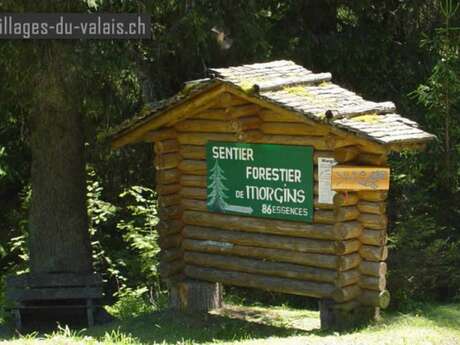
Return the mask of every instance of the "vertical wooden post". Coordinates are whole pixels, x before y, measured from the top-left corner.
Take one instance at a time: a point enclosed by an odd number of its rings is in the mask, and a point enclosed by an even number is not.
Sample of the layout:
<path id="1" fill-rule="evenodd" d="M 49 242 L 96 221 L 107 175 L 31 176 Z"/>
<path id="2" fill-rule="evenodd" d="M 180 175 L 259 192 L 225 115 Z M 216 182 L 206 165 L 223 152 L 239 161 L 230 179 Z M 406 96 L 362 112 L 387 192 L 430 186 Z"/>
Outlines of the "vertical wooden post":
<path id="1" fill-rule="evenodd" d="M 361 214 L 358 220 L 362 223 L 364 230 L 360 238 L 362 245 L 359 253 L 362 259 L 360 267 L 361 276 L 360 283 L 363 292 L 360 298 L 361 302 L 366 305 L 372 305 L 376 308 L 386 308 L 389 303 L 389 293 L 386 289 L 386 265 L 385 261 L 388 255 L 388 250 L 386 246 L 387 236 L 387 230 L 386 201 L 387 191 L 364 191 L 359 193 L 360 199 L 358 206 Z"/>
<path id="2" fill-rule="evenodd" d="M 149 138 L 154 142 L 156 178 L 156 190 L 159 196 L 159 208 L 160 222 L 157 227 L 159 235 L 159 244 L 161 249 L 160 260 L 160 275 L 162 280 L 166 282 L 170 295 L 170 307 L 175 308 L 179 304 L 176 286 L 183 278 L 182 272 L 184 267 L 183 256 L 181 247 L 182 241 L 182 227 L 183 229 L 180 189 L 180 173 L 178 166 L 182 158 L 179 153 L 180 146 L 177 140 L 177 132 L 171 128 L 166 128 L 150 133 Z"/>
<path id="3" fill-rule="evenodd" d="M 174 285 L 171 290 L 172 302 L 171 308 L 185 312 L 206 312 L 215 309 L 221 308 L 223 299 L 222 295 L 223 291 L 222 284 L 202 281 L 198 280 L 186 279 Z"/>
<path id="4" fill-rule="evenodd" d="M 22 329 L 22 322 L 21 311 L 22 303 L 18 302 L 13 311 L 15 321 L 16 329 L 19 331 L 23 330 Z"/>
<path id="5" fill-rule="evenodd" d="M 358 301 L 361 293 L 361 288 L 359 284 L 360 279 L 356 279 L 351 285 L 343 286 L 338 278 L 336 285 L 336 293 L 333 299 L 324 299 L 319 301 L 319 305 L 321 325 L 321 329 L 329 329 L 340 330 L 353 327 L 359 324 L 370 320 L 374 318 L 373 310 L 369 310 L 369 308 L 363 308 Z M 340 210 L 344 207 L 351 206 L 355 207 L 360 202 L 357 194 L 353 192 L 342 192 L 336 194 L 334 198 L 334 211 L 336 215 L 341 214 Z M 358 267 L 353 267 L 344 272 L 338 270 L 337 274 L 340 276 L 352 270 L 358 270 Z M 352 239 L 359 239 L 362 235 L 362 230 L 353 235 Z M 343 234 L 341 240 L 350 239 L 350 234 Z M 355 219 L 347 220 L 356 222 L 360 215 L 356 212 Z M 355 254 L 359 252 L 360 246 L 353 250 Z M 344 223 L 337 216 L 337 223 Z M 359 273 L 355 276 L 359 277 Z"/>
<path id="6" fill-rule="evenodd" d="M 86 309 L 87 317 L 88 327 L 93 327 L 94 325 L 94 311 L 93 300 L 91 299 L 87 299 L 86 302 Z"/>
<path id="7" fill-rule="evenodd" d="M 371 306 L 365 306 L 357 302 L 349 303 L 341 305 L 332 300 L 319 300 L 320 319 L 321 329 L 330 330 L 341 330 L 350 329 L 366 323 L 379 317 L 379 309 Z"/>

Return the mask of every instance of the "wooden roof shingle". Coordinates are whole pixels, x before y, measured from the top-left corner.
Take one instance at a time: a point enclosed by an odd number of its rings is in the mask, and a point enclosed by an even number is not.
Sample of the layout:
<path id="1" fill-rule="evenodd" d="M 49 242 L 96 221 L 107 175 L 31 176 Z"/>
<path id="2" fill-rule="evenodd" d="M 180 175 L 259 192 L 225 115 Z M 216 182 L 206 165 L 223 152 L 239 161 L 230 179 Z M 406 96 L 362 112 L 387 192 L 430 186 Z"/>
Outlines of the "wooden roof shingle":
<path id="1" fill-rule="evenodd" d="M 360 96 L 331 82 L 332 78 L 330 73 L 315 73 L 300 66 L 291 61 L 281 60 L 265 63 L 259 63 L 234 67 L 209 69 L 210 78 L 190 82 L 194 84 L 189 92 L 178 94 L 166 100 L 149 105 L 134 119 L 119 128 L 115 136 L 121 136 L 133 126 L 138 126 L 185 101 L 197 94 L 205 92 L 216 84 L 222 83 L 250 93 L 253 96 L 290 111 L 301 114 L 309 119 L 328 124 L 383 145 L 423 143 L 433 139 L 435 136 L 420 129 L 417 123 L 395 113 L 397 107 L 391 102 L 373 102 L 364 99 Z"/>

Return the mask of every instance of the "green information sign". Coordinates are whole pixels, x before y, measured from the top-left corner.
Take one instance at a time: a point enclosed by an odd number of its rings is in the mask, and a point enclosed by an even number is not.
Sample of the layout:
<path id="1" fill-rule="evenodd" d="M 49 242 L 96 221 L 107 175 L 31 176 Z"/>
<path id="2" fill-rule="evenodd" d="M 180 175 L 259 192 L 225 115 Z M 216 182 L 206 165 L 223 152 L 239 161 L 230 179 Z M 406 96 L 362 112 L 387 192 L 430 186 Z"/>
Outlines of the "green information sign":
<path id="1" fill-rule="evenodd" d="M 207 170 L 207 206 L 210 211 L 259 217 L 309 222 L 313 221 L 313 148 L 304 146 L 212 142 L 208 142 L 206 148 Z"/>

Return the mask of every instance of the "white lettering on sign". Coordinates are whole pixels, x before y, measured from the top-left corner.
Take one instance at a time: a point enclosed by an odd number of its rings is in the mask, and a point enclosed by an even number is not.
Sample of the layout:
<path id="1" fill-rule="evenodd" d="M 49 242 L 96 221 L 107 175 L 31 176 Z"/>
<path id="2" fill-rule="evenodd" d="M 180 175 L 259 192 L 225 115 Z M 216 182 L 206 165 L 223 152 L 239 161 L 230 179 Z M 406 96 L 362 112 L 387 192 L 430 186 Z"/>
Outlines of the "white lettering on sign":
<path id="1" fill-rule="evenodd" d="M 305 200 L 305 191 L 301 189 L 281 188 L 275 188 L 267 186 L 259 187 L 261 186 L 256 186 L 246 185 L 246 198 L 252 200 L 271 201 L 275 201 L 279 203 L 293 202 L 294 203 L 303 203 Z"/>
<path id="2" fill-rule="evenodd" d="M 290 182 L 301 183 L 301 171 L 297 169 L 276 168 L 247 166 L 246 169 L 246 178 L 249 179 L 271 181 Z"/>
<path id="3" fill-rule="evenodd" d="M 207 174 L 207 208 L 213 212 L 234 213 L 254 216 L 313 222 L 313 148 L 306 146 L 209 142 L 206 146 Z"/>
<path id="4" fill-rule="evenodd" d="M 331 189 L 331 185 L 332 167 L 338 163 L 334 158 L 328 157 L 318 157 L 318 174 L 319 182 L 318 195 L 318 202 L 325 204 L 333 204 L 333 198 L 336 192 Z"/>
<path id="5" fill-rule="evenodd" d="M 253 149 L 251 148 L 230 147 L 218 146 L 213 146 L 212 149 L 213 158 L 217 159 L 228 160 L 235 160 L 252 161 L 254 160 Z"/>

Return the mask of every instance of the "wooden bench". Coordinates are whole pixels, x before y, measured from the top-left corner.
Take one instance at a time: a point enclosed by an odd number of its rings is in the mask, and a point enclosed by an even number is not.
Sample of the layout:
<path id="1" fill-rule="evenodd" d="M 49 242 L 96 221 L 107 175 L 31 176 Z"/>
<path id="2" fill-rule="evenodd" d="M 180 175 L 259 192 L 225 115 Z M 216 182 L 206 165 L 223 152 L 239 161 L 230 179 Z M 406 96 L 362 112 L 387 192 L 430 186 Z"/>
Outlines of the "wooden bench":
<path id="1" fill-rule="evenodd" d="M 15 320 L 17 330 L 22 328 L 22 322 L 21 311 L 25 310 L 42 309 L 69 309 L 73 308 L 86 309 L 87 324 L 91 328 L 94 324 L 95 302 L 101 298 L 103 294 L 102 289 L 102 277 L 98 274 L 51 273 L 43 274 L 25 274 L 7 277 L 7 299 L 13 303 L 12 310 Z"/>

